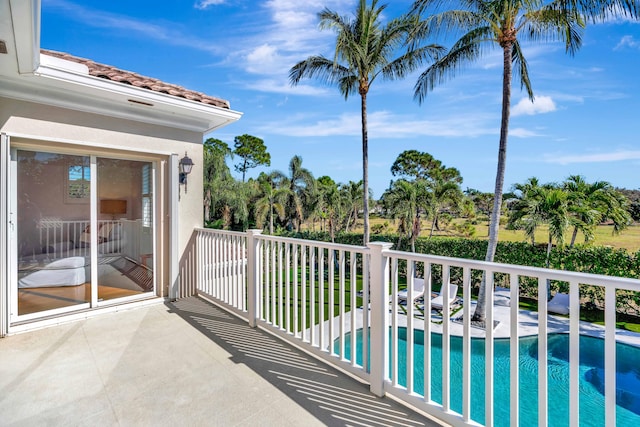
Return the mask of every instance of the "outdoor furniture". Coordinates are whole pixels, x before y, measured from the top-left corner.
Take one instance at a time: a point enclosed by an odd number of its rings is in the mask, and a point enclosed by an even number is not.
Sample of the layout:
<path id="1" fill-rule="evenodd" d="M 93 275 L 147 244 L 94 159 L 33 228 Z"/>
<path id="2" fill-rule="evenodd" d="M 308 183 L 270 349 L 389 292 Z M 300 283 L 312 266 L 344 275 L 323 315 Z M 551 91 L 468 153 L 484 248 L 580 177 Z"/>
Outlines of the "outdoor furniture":
<path id="1" fill-rule="evenodd" d="M 425 287 L 425 283 L 423 278 L 413 277 L 413 289 L 414 291 L 413 296 L 414 300 L 424 294 Z M 408 289 L 405 289 L 398 292 L 397 296 L 399 302 L 406 302 L 408 299 Z"/>
<path id="2" fill-rule="evenodd" d="M 547 307 L 548 312 L 566 315 L 569 314 L 569 294 L 557 292 L 552 299 L 548 302 Z"/>
<path id="3" fill-rule="evenodd" d="M 441 286 L 440 294 L 431 300 L 431 308 L 433 309 L 442 310 L 444 301 L 442 293 L 444 286 L 444 284 L 442 288 Z M 449 284 L 449 305 L 451 305 L 455 300 L 457 296 L 458 286 L 453 284 Z"/>
<path id="4" fill-rule="evenodd" d="M 501 287 L 496 287 L 493 295 L 494 305 L 498 306 L 502 306 L 509 307 L 511 302 L 510 289 Z"/>

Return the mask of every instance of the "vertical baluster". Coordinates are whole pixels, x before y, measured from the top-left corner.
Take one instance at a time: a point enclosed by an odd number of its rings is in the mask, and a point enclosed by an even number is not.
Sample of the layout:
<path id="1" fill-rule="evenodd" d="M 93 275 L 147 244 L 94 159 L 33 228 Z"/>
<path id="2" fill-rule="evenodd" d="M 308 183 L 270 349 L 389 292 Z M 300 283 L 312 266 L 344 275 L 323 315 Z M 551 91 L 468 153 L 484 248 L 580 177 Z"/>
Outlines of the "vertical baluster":
<path id="1" fill-rule="evenodd" d="M 406 383 L 407 391 L 410 395 L 414 390 L 414 339 L 415 293 L 414 287 L 415 277 L 415 262 L 407 260 L 407 271 L 406 275 L 407 289 L 407 308 L 406 343 Z"/>
<path id="2" fill-rule="evenodd" d="M 399 291 L 398 286 L 398 259 L 394 257 L 391 262 L 391 282 L 392 286 L 391 293 L 392 316 L 391 321 L 391 339 L 390 346 L 391 370 L 390 374 L 392 384 L 395 388 L 399 383 L 399 369 L 398 330 L 399 316 L 398 309 L 399 305 L 398 294 Z"/>
<path id="3" fill-rule="evenodd" d="M 301 249 L 301 269 L 300 267 L 301 275 L 301 320 L 302 340 L 304 343 L 307 339 L 307 272 L 307 246 L 302 244 Z"/>
<path id="4" fill-rule="evenodd" d="M 547 294 L 548 290 L 548 280 L 544 277 L 538 277 L 538 322 L 539 326 L 538 347 L 538 426 L 543 427 L 548 426 L 548 357 L 547 353 L 548 343 Z"/>
<path id="5" fill-rule="evenodd" d="M 486 271 L 486 294 L 485 337 L 485 415 L 485 426 L 494 426 L 494 351 L 493 332 L 494 310 L 493 302 L 494 280 L 494 271 Z"/>
<path id="6" fill-rule="evenodd" d="M 352 366 L 356 366 L 356 347 L 355 343 L 356 333 L 356 326 L 357 312 L 356 308 L 357 304 L 356 300 L 357 286 L 357 254 L 352 251 L 351 254 L 351 262 L 350 285 L 350 346 L 351 352 L 350 357 Z"/>
<path id="7" fill-rule="evenodd" d="M 334 307 L 335 303 L 335 278 L 334 274 L 335 270 L 335 250 L 331 249 L 329 253 L 329 261 L 330 265 L 329 270 L 329 308 L 328 306 L 329 333 L 330 341 L 329 339 L 330 351 L 331 354 L 335 354 L 335 348 L 334 344 L 336 339 L 335 334 L 334 319 L 335 311 Z"/>
<path id="8" fill-rule="evenodd" d="M 277 243 L 278 255 L 277 253 L 278 263 L 278 306 L 279 320 L 278 325 L 280 329 L 285 329 L 284 318 L 284 310 L 283 287 L 283 248 L 284 242 L 279 242 L 281 243 Z"/>
<path id="9" fill-rule="evenodd" d="M 271 321 L 274 326 L 279 326 L 277 323 L 278 318 L 277 315 L 277 294 L 276 283 L 277 279 L 276 270 L 276 250 L 277 242 L 271 240 L 270 245 L 270 250 L 271 258 L 270 257 L 271 266 Z"/>
<path id="10" fill-rule="evenodd" d="M 431 317 L 431 297 L 433 289 L 432 284 L 432 268 L 431 263 L 426 263 L 424 267 L 424 272 L 423 276 L 425 284 L 424 313 L 424 328 L 423 338 L 425 351 L 424 352 L 424 398 L 425 402 L 431 402 L 431 351 L 430 351 L 432 344 L 431 334 L 432 330 Z"/>
<path id="11" fill-rule="evenodd" d="M 364 309 L 363 322 L 362 340 L 363 368 L 365 372 L 370 372 L 369 351 L 369 341 L 370 335 L 369 330 L 370 320 L 369 316 L 370 310 L 369 311 L 370 299 L 370 256 L 363 256 L 363 305 Z"/>
<path id="12" fill-rule="evenodd" d="M 451 311 L 450 302 L 452 296 L 450 294 L 450 265 L 444 263 L 442 266 L 443 273 L 442 282 L 442 328 L 442 388 L 443 392 L 442 401 L 444 411 L 450 411 L 450 362 L 451 358 L 450 331 L 450 315 Z"/>
<path id="13" fill-rule="evenodd" d="M 293 256 L 293 278 L 294 282 L 293 289 L 294 297 L 293 306 L 294 310 L 293 325 L 294 330 L 293 331 L 295 336 L 299 338 L 299 295 L 298 286 L 299 282 L 298 277 L 298 273 L 299 245 L 292 244 Z"/>
<path id="14" fill-rule="evenodd" d="M 570 284 L 570 348 L 569 353 L 570 375 L 570 385 L 569 389 L 570 403 L 569 413 L 570 415 L 570 426 L 575 427 L 579 427 L 579 411 L 580 363 L 580 320 L 579 283 L 576 281 L 571 281 Z"/>
<path id="15" fill-rule="evenodd" d="M 616 290 L 612 285 L 605 288 L 605 336 L 604 373 L 604 387 L 605 409 L 605 422 L 606 426 L 616 426 L 616 342 L 615 338 L 616 322 Z"/>
<path id="16" fill-rule="evenodd" d="M 471 290 L 472 286 L 471 279 L 471 270 L 466 266 L 463 270 L 463 331 L 462 340 L 463 362 L 462 370 L 463 400 L 462 413 L 464 422 L 469 423 L 471 416 L 471 339 L 471 329 L 470 325 L 471 313 Z"/>
<path id="17" fill-rule="evenodd" d="M 310 266 L 310 276 L 309 299 L 309 310 L 310 340 L 311 346 L 316 345 L 315 320 L 315 272 L 316 268 L 315 265 L 316 255 L 314 246 L 309 246 Z"/>
<path id="18" fill-rule="evenodd" d="M 325 248 L 319 248 L 319 261 L 318 259 L 319 269 L 318 275 L 319 283 L 319 287 L 318 291 L 319 299 L 319 345 L 322 351 L 326 350 L 326 337 L 324 324 L 325 320 L 325 299 L 324 295 L 325 289 L 324 273 L 325 269 Z"/>
<path id="19" fill-rule="evenodd" d="M 510 419 L 511 425 L 519 425 L 519 404 L 520 400 L 519 385 L 519 324 L 518 320 L 519 310 L 519 279 L 517 274 L 510 273 L 510 378 L 511 382 L 510 387 L 510 399 L 511 403 L 510 408 Z"/>
<path id="20" fill-rule="evenodd" d="M 290 333 L 292 332 L 291 323 L 291 307 L 292 303 L 291 296 L 291 280 L 290 280 L 292 268 L 291 261 L 291 243 L 285 243 L 285 261 L 286 271 L 285 282 L 286 304 L 286 330 Z"/>
<path id="21" fill-rule="evenodd" d="M 339 288 L 338 292 L 339 304 L 339 313 L 338 317 L 339 321 L 339 341 L 340 357 L 343 361 L 345 358 L 345 339 L 344 316 L 345 303 L 344 299 L 345 295 L 345 273 L 346 255 L 344 250 L 340 250 L 339 265 Z"/>

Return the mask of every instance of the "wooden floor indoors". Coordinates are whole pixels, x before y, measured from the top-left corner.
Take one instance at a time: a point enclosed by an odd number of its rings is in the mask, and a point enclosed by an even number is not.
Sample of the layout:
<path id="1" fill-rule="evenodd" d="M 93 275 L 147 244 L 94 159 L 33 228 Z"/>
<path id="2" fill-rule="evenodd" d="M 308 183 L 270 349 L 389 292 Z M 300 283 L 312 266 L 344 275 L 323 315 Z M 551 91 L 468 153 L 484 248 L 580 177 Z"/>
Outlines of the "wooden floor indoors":
<path id="1" fill-rule="evenodd" d="M 23 315 L 86 303 L 90 301 L 90 283 L 74 286 L 46 287 L 18 289 L 18 311 L 19 315 Z M 98 300 L 109 300 L 134 295 L 143 294 L 144 290 L 134 290 L 108 286 L 98 285 Z"/>

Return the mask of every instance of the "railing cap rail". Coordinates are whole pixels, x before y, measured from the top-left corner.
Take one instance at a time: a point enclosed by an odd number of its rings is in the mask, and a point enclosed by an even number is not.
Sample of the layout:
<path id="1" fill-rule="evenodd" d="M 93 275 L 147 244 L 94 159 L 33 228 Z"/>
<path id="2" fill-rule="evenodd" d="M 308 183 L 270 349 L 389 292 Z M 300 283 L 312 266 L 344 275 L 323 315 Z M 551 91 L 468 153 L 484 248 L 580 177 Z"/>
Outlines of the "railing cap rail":
<path id="1" fill-rule="evenodd" d="M 573 282 L 578 282 L 582 284 L 601 285 L 615 286 L 616 288 L 634 291 L 640 291 L 640 280 L 636 279 L 581 272 L 551 269 L 546 268 L 491 262 L 460 258 L 456 258 L 434 255 L 422 254 L 393 250 L 385 251 L 386 256 L 418 262 L 428 262 L 440 264 L 445 264 L 454 267 L 465 267 L 488 271 L 496 273 L 505 273 L 516 274 L 522 276 L 532 276 L 541 277 L 545 279 Z"/>

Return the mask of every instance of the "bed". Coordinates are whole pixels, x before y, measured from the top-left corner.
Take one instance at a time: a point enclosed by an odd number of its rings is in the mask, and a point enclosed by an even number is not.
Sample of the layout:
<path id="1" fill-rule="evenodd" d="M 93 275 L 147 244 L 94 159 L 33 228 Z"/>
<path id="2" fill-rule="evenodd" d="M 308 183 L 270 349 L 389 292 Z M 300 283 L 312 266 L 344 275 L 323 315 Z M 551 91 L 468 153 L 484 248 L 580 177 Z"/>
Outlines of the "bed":
<path id="1" fill-rule="evenodd" d="M 86 283 L 86 269 L 88 265 L 86 258 L 79 256 L 57 259 L 41 267 L 37 266 L 30 266 L 22 271 L 27 274 L 18 280 L 18 288 L 34 288 L 47 287 L 70 286 L 77 286 Z"/>

